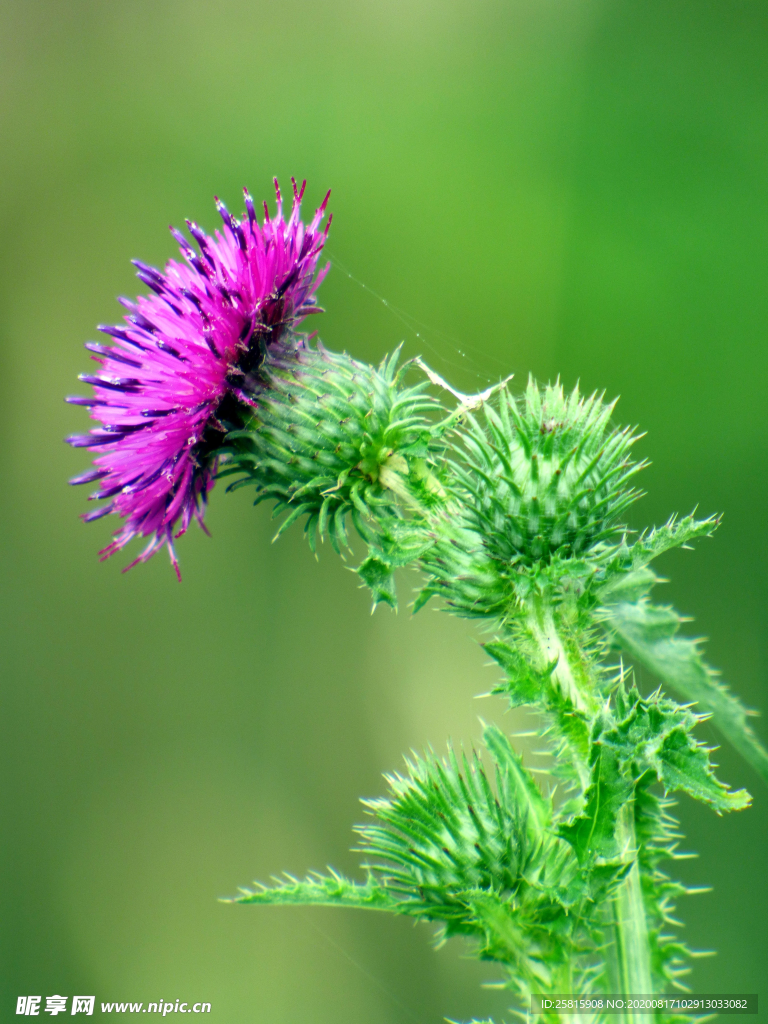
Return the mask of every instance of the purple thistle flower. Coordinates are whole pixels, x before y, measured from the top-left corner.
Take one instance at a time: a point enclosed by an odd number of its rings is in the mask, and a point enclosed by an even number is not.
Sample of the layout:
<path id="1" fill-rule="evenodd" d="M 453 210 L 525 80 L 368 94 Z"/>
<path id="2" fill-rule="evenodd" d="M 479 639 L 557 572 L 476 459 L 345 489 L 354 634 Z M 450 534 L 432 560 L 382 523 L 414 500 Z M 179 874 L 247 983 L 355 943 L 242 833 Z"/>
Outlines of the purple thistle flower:
<path id="1" fill-rule="evenodd" d="M 69 481 L 73 484 L 100 482 L 91 499 L 108 499 L 108 503 L 82 517 L 89 522 L 113 512 L 127 520 L 101 554 L 102 561 L 138 536 L 151 537 L 147 546 L 127 568 L 145 561 L 165 544 L 180 579 L 173 541 L 184 533 L 194 516 L 202 528 L 206 498 L 215 481 L 218 448 L 227 430 L 241 425 L 259 382 L 259 368 L 268 349 L 310 313 L 320 312 L 314 295 L 329 266 L 314 274 L 332 219 L 320 230 L 329 193 L 308 226 L 299 219 L 305 182 L 299 191 L 292 178 L 294 197 L 289 220 L 283 218 L 281 197 L 276 178 L 277 212 L 272 219 L 264 202 L 264 224 L 258 224 L 251 195 L 244 189 L 246 218 L 240 223 L 217 198 L 216 203 L 225 227 L 210 237 L 189 220 L 188 227 L 200 250 L 196 252 L 181 232 L 171 229 L 187 265 L 171 260 L 163 273 L 136 260 L 137 276 L 154 293 L 135 302 L 120 299 L 128 311 L 124 326 L 99 326 L 115 340 L 113 345 L 85 344 L 101 367 L 96 375 L 81 375 L 79 379 L 94 386 L 94 398 L 68 397 L 69 402 L 89 407 L 100 427 L 67 439 L 71 445 L 97 450 L 93 469 Z"/>

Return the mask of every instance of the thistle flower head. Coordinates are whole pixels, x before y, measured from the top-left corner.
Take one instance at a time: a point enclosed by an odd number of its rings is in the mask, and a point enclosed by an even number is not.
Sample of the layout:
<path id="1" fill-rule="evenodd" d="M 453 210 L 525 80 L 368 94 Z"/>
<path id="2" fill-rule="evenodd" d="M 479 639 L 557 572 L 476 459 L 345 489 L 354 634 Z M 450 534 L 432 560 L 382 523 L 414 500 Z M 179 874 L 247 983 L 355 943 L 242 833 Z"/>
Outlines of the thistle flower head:
<path id="1" fill-rule="evenodd" d="M 86 343 L 99 367 L 98 373 L 79 377 L 94 388 L 93 398 L 68 398 L 71 403 L 88 406 L 99 427 L 68 439 L 70 444 L 98 451 L 93 469 L 70 481 L 75 484 L 101 481 L 91 498 L 108 502 L 83 518 L 88 522 L 114 512 L 126 521 L 101 555 L 106 558 L 140 535 L 151 540 L 131 565 L 146 560 L 165 544 L 178 574 L 172 540 L 185 532 L 194 516 L 202 527 L 205 502 L 215 478 L 218 449 L 227 430 L 241 425 L 258 386 L 260 367 L 267 351 L 309 314 L 320 311 L 314 295 L 326 272 L 315 273 L 330 222 L 320 230 L 328 195 L 307 226 L 300 219 L 301 191 L 293 181 L 294 195 L 290 215 L 284 219 L 277 181 L 277 213 L 271 218 L 265 202 L 263 223 L 259 223 L 251 196 L 245 189 L 246 216 L 239 222 L 217 198 L 216 202 L 224 227 L 209 237 L 195 222 L 186 223 L 198 247 L 197 252 L 182 233 L 171 227 L 185 262 L 169 261 L 164 273 L 136 260 L 137 276 L 153 293 L 134 302 L 120 300 L 128 311 L 123 325 L 98 328 L 113 339 L 113 345 Z"/>

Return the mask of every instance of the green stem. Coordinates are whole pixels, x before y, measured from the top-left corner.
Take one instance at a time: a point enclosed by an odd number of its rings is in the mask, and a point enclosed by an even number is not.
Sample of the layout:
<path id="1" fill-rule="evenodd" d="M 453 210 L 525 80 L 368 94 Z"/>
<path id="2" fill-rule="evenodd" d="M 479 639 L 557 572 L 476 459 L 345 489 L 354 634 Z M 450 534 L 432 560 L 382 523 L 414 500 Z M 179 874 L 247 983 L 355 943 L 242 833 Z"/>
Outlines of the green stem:
<path id="1" fill-rule="evenodd" d="M 559 692 L 576 712 L 591 718 L 598 709 L 596 686 L 582 663 L 573 663 L 558 627 L 554 608 L 550 601 L 540 597 L 531 603 L 526 622 L 530 635 L 538 650 L 541 671 L 554 664 L 552 679 Z M 570 744 L 573 765 L 584 793 L 589 785 L 590 773 L 586 750 L 579 750 L 575 745 Z M 565 737 L 569 735 L 566 721 L 559 722 L 561 734 Z"/>
<path id="2" fill-rule="evenodd" d="M 544 662 L 548 665 L 555 663 L 552 676 L 564 697 L 570 700 L 574 707 L 580 711 L 588 711 L 588 699 L 579 686 L 556 625 L 552 605 L 539 598 L 534 604 L 528 622 Z"/>
<path id="3" fill-rule="evenodd" d="M 610 901 L 607 913 L 611 940 L 608 952 L 608 985 L 611 993 L 618 995 L 649 995 L 653 993 L 650 959 L 650 945 L 638 862 L 634 818 L 634 801 L 630 800 L 620 809 L 616 832 L 618 851 L 625 861 L 632 861 L 631 869 Z M 555 663 L 551 678 L 563 696 L 574 708 L 591 718 L 599 711 L 598 688 L 589 671 L 585 660 L 573 655 L 574 645 L 565 643 L 558 622 L 557 612 L 551 603 L 539 597 L 532 605 L 527 619 L 528 629 L 537 646 L 542 664 L 548 666 Z M 572 748 L 574 765 L 585 794 L 590 781 L 590 765 Z M 628 1011 L 616 1020 L 616 1024 L 649 1024 L 644 1016 Z"/>
<path id="4" fill-rule="evenodd" d="M 609 983 L 614 994 L 652 995 L 653 991 L 651 972 L 649 938 L 637 854 L 634 821 L 634 804 L 631 800 L 621 809 L 616 835 L 625 858 L 633 860 L 632 868 L 610 901 L 609 916 L 613 938 L 609 952 Z M 619 1019 L 631 1024 L 648 1024 L 646 1016 L 627 1011 Z"/>

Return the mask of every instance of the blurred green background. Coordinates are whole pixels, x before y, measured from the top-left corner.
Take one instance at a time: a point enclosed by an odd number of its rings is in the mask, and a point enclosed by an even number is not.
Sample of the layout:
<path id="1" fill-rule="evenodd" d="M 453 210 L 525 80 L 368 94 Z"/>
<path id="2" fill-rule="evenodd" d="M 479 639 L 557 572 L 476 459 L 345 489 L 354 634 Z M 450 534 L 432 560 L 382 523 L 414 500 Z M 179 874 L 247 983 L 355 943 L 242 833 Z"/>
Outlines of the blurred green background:
<path id="1" fill-rule="evenodd" d="M 215 227 L 214 192 L 239 211 L 241 186 L 269 199 L 272 175 L 308 177 L 308 210 L 332 187 L 331 273 L 320 293 L 328 312 L 313 323 L 329 346 L 376 360 L 402 340 L 465 391 L 514 371 L 521 386 L 528 372 L 622 395 L 618 415 L 648 431 L 640 452 L 653 460 L 632 525 L 663 522 L 673 510 L 726 513 L 719 535 L 661 566 L 674 578 L 666 592 L 710 638 L 709 655 L 748 703 L 768 709 L 766 672 L 768 361 L 768 6 L 729 0 L 378 0 L 255 0 L 4 0 L 0 5 L 0 352 L 2 500 L 3 856 L 1 1019 L 12 1019 L 17 994 L 95 994 L 100 1001 L 210 1000 L 218 1022 L 424 1024 L 504 1012 L 504 994 L 477 987 L 494 969 L 462 958 L 459 945 L 432 951 L 426 926 L 344 911 L 231 907 L 216 901 L 252 879 L 332 865 L 354 872 L 351 825 L 362 817 L 357 798 L 382 792 L 381 772 L 397 769 L 406 750 L 478 737 L 478 714 L 515 726 L 499 704 L 471 700 L 495 680 L 466 625 L 433 612 L 370 615 L 369 599 L 330 550 L 316 564 L 296 530 L 271 547 L 268 511 L 216 488 L 208 516 L 212 540 L 194 528 L 179 545 L 184 581 L 179 586 L 164 554 L 123 577 L 120 557 L 98 564 L 112 523 L 80 524 L 85 495 L 64 482 L 89 462 L 60 439 L 87 426 L 85 413 L 62 402 L 89 364 L 81 343 L 120 316 L 114 295 L 137 293 L 130 257 L 161 265 L 175 250 L 165 227 L 188 216 Z M 768 971 L 768 794 L 729 749 L 721 750 L 722 776 L 756 794 L 752 811 L 722 820 L 686 801 L 680 808 L 689 843 L 702 857 L 681 867 L 686 879 L 716 887 L 681 906 L 691 945 L 720 950 L 692 975 L 699 991 L 759 991 Z"/>

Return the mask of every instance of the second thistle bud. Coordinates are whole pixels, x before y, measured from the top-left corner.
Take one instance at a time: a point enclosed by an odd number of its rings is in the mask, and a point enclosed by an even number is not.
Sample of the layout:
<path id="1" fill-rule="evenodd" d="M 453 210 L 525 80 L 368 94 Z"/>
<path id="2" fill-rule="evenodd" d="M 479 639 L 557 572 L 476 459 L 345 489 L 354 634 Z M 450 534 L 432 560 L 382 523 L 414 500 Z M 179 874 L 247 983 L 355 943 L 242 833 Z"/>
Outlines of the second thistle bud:
<path id="1" fill-rule="evenodd" d="M 453 461 L 455 506 L 443 513 L 445 538 L 437 543 L 424 562 L 431 577 L 418 604 L 438 593 L 462 614 L 496 617 L 510 601 L 510 584 L 549 565 L 555 559 L 585 558 L 621 531 L 620 517 L 640 493 L 631 486 L 632 477 L 643 465 L 630 460 L 630 449 L 636 438 L 629 428 L 613 428 L 610 422 L 615 403 L 603 403 L 601 396 L 582 397 L 577 389 L 567 396 L 559 382 L 541 387 L 532 380 L 519 401 L 502 389 L 495 405 L 483 404 L 484 424 L 470 415 L 467 427 L 459 431 L 463 452 Z"/>
<path id="2" fill-rule="evenodd" d="M 475 421 L 465 436 L 467 455 L 459 474 L 463 485 L 475 499 L 467 505 L 473 528 L 486 537 L 486 548 L 493 557 L 529 565 L 557 554 L 564 557 L 581 555 L 616 533 L 616 521 L 639 494 L 628 483 L 642 465 L 632 462 L 628 454 L 636 438 L 629 428 L 613 429 L 610 422 L 615 403 L 605 403 L 596 395 L 584 399 L 576 389 L 567 397 L 559 382 L 542 388 L 531 380 L 522 399 L 516 402 L 506 391 L 501 393 L 497 413 L 491 406 L 485 406 L 486 430 Z"/>

